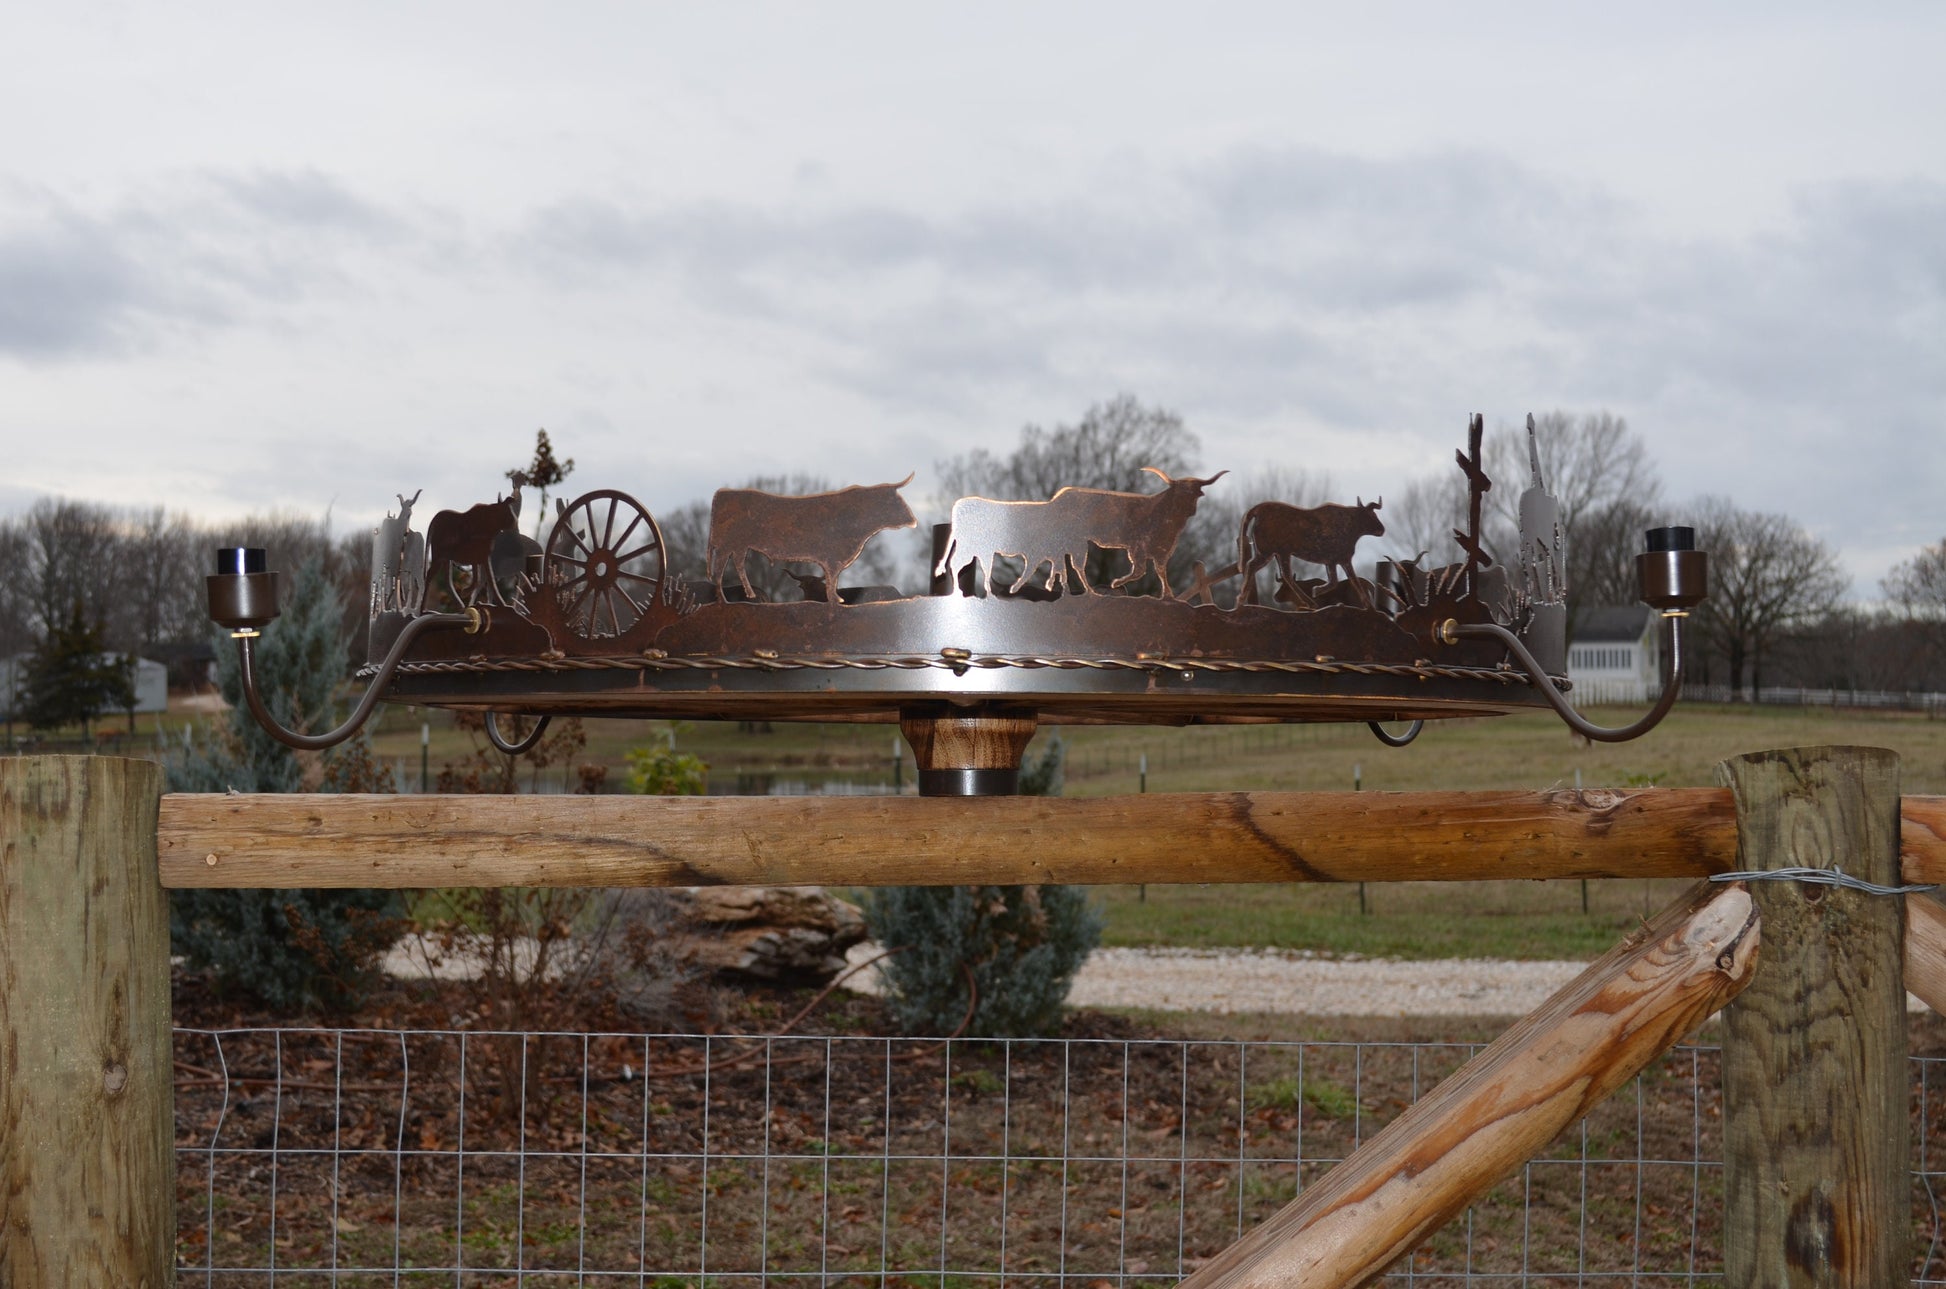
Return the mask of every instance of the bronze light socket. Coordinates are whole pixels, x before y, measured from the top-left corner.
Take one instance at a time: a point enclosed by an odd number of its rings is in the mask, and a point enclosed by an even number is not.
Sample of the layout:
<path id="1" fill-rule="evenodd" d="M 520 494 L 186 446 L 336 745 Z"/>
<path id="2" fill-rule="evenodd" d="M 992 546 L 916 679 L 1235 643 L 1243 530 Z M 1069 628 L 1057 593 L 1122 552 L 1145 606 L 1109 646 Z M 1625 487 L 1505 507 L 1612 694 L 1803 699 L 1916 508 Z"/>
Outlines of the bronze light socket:
<path id="1" fill-rule="evenodd" d="M 1708 598 L 1708 558 L 1705 552 L 1691 549 L 1650 551 L 1638 555 L 1636 560 L 1639 594 L 1642 601 L 1661 612 L 1686 611 Z"/>
<path id="2" fill-rule="evenodd" d="M 260 548 L 224 547 L 216 551 L 217 573 L 206 579 L 209 615 L 218 624 L 232 631 L 254 631 L 274 620 L 279 615 L 280 583 L 278 574 L 267 570 L 264 550 Z"/>

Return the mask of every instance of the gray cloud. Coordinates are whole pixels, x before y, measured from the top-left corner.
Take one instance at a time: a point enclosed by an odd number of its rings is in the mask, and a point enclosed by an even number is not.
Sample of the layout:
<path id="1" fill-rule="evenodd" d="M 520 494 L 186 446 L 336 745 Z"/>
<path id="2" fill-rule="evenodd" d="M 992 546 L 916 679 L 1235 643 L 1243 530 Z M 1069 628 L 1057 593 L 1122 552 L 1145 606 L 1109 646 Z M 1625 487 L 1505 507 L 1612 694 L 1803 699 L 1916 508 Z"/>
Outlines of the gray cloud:
<path id="1" fill-rule="evenodd" d="M 406 224 L 319 172 L 258 171 L 179 175 L 95 210 L 24 185 L 0 186 L 0 354 L 41 361 L 115 353 L 151 344 L 161 330 L 222 326 L 321 289 L 348 286 L 347 261 L 362 251 L 395 243 L 409 234 Z"/>
<path id="2" fill-rule="evenodd" d="M 140 304 L 141 288 L 135 268 L 102 229 L 80 218 L 52 214 L 0 228 L 0 350 L 39 359 L 82 350 L 100 350 L 117 344 L 130 312 Z"/>
<path id="3" fill-rule="evenodd" d="M 1245 420 L 1296 413 L 1345 430 L 1414 428 L 1439 442 L 1474 408 L 1513 418 L 1528 405 L 1611 406 L 1647 433 L 1677 491 L 1734 491 L 1742 503 L 1794 513 L 1840 542 L 1894 546 L 1889 527 L 1933 510 L 1946 478 L 1946 345 L 1946 192 L 1931 184 L 1830 184 L 1801 193 L 1773 229 L 1744 237 L 1676 238 L 1655 230 L 1623 201 L 1474 151 L 1371 160 L 1300 149 L 1243 149 L 1190 169 L 1116 176 L 1066 199 L 1004 200 L 942 216 L 875 203 L 805 211 L 693 204 L 649 207 L 594 200 L 563 201 L 528 221 L 519 255 L 534 271 L 594 285 L 620 274 L 654 274 L 704 308 L 816 337 L 815 373 L 881 403 L 963 419 L 978 407 L 1034 405 L 1050 388 L 1137 389 L 1184 404 L 1193 416 Z"/>
<path id="4" fill-rule="evenodd" d="M 1243 148 L 1191 166 L 1146 168 L 1126 161 L 1063 192 L 1005 193 L 953 210 L 807 194 L 799 206 L 566 195 L 501 225 L 484 256 L 436 212 L 401 213 L 318 171 L 185 174 L 94 207 L 0 186 L 0 354 L 39 363 L 146 347 L 203 329 L 275 326 L 307 302 L 390 289 L 403 272 L 424 271 L 447 306 L 534 304 L 568 326 L 642 299 L 642 316 L 679 334 L 700 318 L 719 324 L 710 358 L 734 373 L 737 343 L 760 346 L 768 386 L 919 429 L 896 449 L 919 461 L 966 446 L 924 439 L 1058 415 L 1123 388 L 1182 407 L 1223 466 L 1245 445 L 1288 445 L 1292 463 L 1350 475 L 1374 454 L 1441 459 L 1471 410 L 1513 422 L 1528 407 L 1611 407 L 1646 433 L 1675 493 L 1730 492 L 1743 504 L 1795 514 L 1843 545 L 1884 552 L 1938 537 L 1937 497 L 1946 486 L 1946 236 L 1946 189 L 1930 183 L 1833 183 L 1802 191 L 1765 232 L 1683 239 L 1658 231 L 1625 202 L 1485 153 L 1454 151 L 1372 160 L 1297 148 Z M 588 372 L 619 373 L 607 334 L 589 338 Z M 1295 427 L 1320 428 L 1345 456 L 1323 460 Z M 603 412 L 606 396 L 575 387 L 569 404 Z M 685 360 L 678 343 L 666 351 L 678 380 Z M 405 473 L 432 478 L 438 454 Z"/>
<path id="5" fill-rule="evenodd" d="M 1313 398 L 1333 418 L 1352 405 L 1392 421 L 1412 410 L 1380 390 L 1332 390 L 1346 374 L 1383 370 L 1362 330 L 1418 313 L 1436 330 L 1442 312 L 1505 299 L 1557 278 L 1617 212 L 1615 203 L 1567 189 L 1495 157 L 1454 153 L 1379 162 L 1303 150 L 1248 149 L 1188 170 L 1158 174 L 1125 171 L 1065 200 L 1002 201 L 941 217 L 872 204 L 804 212 L 703 204 L 645 207 L 589 198 L 564 201 L 536 213 L 522 229 L 515 254 L 540 274 L 594 288 L 618 273 L 656 273 L 705 308 L 811 330 L 848 351 L 832 373 L 874 396 L 920 407 L 960 408 L 969 381 L 1000 393 L 1100 367 L 1123 373 L 1110 386 L 1156 381 L 1255 409 Z"/>

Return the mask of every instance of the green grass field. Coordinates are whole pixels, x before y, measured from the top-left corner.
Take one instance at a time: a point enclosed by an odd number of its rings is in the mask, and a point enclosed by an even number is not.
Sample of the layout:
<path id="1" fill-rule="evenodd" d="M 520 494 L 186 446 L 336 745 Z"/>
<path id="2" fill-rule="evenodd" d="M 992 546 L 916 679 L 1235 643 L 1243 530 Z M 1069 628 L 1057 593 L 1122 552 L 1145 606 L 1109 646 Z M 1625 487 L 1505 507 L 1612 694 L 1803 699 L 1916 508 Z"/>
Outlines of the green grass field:
<path id="1" fill-rule="evenodd" d="M 1711 783 L 1714 764 L 1740 752 L 1811 744 L 1859 744 L 1894 748 L 1903 757 L 1906 792 L 1946 794 L 1946 723 L 1914 714 L 1878 714 L 1820 709 L 1696 705 L 1680 707 L 1655 731 L 1633 743 L 1578 745 L 1551 713 L 1433 723 L 1413 746 L 1397 750 L 1380 745 L 1361 725 L 1266 727 L 1061 727 L 1042 730 L 1034 750 L 1058 734 L 1068 745 L 1067 794 L 1094 797 L 1138 790 L 1138 757 L 1148 754 L 1148 791 L 1349 790 L 1357 773 L 1365 790 L 1534 789 L 1573 785 L 1578 770 L 1585 786 L 1703 786 Z M 825 771 L 890 782 L 896 730 L 889 725 L 775 724 L 767 735 L 740 732 L 734 723 L 703 722 L 680 731 L 679 746 L 702 756 L 716 772 Z M 432 722 L 432 767 L 465 751 L 470 744 L 444 715 L 395 706 L 384 709 L 374 747 L 382 756 L 418 762 L 420 723 Z M 659 738 L 660 723 L 590 719 L 587 758 L 620 769 L 626 749 Z M 1592 719 L 1616 724 L 1633 717 L 1633 711 L 1593 709 Z M 903 754 L 908 785 L 912 762 Z"/>

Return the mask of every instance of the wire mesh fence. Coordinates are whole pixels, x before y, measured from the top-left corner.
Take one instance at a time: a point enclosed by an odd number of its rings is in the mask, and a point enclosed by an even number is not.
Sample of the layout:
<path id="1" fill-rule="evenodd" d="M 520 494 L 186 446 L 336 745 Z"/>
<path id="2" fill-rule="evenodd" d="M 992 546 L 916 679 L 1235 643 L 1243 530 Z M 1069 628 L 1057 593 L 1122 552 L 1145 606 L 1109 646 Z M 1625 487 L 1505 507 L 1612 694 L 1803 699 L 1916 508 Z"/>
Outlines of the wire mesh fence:
<path id="1" fill-rule="evenodd" d="M 670 1035 L 263 1029 L 177 1031 L 178 1282 L 185 1285 L 380 1286 L 734 1285 L 1145 1286 L 1174 1283 L 1285 1203 L 1479 1050 L 1478 1044 L 1107 1040 L 928 1041 L 843 1037 L 747 1039 Z M 1722 1109 L 1716 1049 L 1688 1046 L 1672 1052 L 1394 1269 L 1386 1285 L 1699 1285 L 1720 1283 Z M 1913 1061 L 1919 1284 L 1946 1284 L 1934 1190 L 1946 1181 L 1946 1060 Z"/>

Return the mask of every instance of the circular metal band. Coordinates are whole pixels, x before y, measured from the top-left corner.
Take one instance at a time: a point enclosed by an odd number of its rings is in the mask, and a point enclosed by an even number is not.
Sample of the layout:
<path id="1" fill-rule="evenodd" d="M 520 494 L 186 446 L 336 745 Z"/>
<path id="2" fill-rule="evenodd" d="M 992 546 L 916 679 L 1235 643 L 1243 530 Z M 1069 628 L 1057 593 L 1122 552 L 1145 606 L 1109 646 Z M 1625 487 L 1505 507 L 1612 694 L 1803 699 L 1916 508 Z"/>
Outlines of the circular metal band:
<path id="1" fill-rule="evenodd" d="M 967 797 L 1013 795 L 1018 792 L 1019 772 L 1018 768 L 987 768 L 983 769 L 939 769 L 919 771 L 918 779 L 919 795 L 931 797 Z"/>

